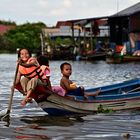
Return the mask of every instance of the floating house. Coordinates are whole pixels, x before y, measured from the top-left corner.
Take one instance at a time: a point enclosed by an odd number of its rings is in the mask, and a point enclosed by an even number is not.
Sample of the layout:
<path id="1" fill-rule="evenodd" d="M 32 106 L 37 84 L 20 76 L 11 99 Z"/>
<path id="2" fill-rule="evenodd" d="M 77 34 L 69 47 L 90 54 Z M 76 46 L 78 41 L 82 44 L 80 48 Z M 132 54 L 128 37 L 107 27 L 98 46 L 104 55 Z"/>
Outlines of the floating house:
<path id="1" fill-rule="evenodd" d="M 136 4 L 121 11 L 113 15 L 108 18 L 108 22 L 110 27 L 110 43 L 112 44 L 112 48 L 113 47 L 117 46 L 119 48 L 115 49 L 118 51 L 121 50 L 122 46 L 126 45 L 127 53 L 133 53 L 137 50 L 140 50 L 140 2 Z"/>
<path id="2" fill-rule="evenodd" d="M 56 27 L 48 28 L 43 29 L 43 33 L 45 37 L 50 37 L 51 40 L 55 42 L 57 40 L 69 38 L 72 42 L 71 48 L 69 49 L 67 46 L 67 51 L 68 49 L 71 51 L 72 49 L 72 54 L 70 55 L 74 55 L 74 58 L 76 54 L 81 55 L 85 54 L 83 55 L 91 54 L 92 56 L 92 52 L 96 49 L 96 41 L 99 40 L 108 39 L 109 35 L 109 27 L 107 24 L 107 17 L 99 17 L 97 18 L 79 19 L 75 20 L 59 21 L 57 22 Z M 64 44 L 61 44 L 61 46 L 63 46 L 66 48 Z M 57 44 L 54 46 L 58 48 Z M 62 48 L 61 49 L 62 51 Z M 57 53 L 58 55 L 58 52 Z M 103 55 L 104 57 L 104 54 Z"/>
<path id="3" fill-rule="evenodd" d="M 80 56 L 82 51 L 87 55 L 94 55 L 94 50 L 98 50 L 98 47 L 102 47 L 100 43 L 101 42 L 107 42 L 108 44 L 102 46 L 106 46 L 109 47 L 115 51 L 115 53 L 119 53 L 122 55 L 127 54 L 131 55 L 138 51 L 139 52 L 135 55 L 139 54 L 140 55 L 140 8 L 140 2 L 136 4 L 117 13 L 110 16 L 102 17 L 98 17 L 79 19 L 62 21 L 58 21 L 56 25 L 56 27 L 43 29 L 45 30 L 44 31 L 45 36 L 49 36 L 52 40 L 54 40 L 59 37 L 64 39 L 68 37 L 72 39 L 73 41 L 73 53 L 77 47 L 80 51 Z M 83 50 L 81 49 L 84 48 Z"/>

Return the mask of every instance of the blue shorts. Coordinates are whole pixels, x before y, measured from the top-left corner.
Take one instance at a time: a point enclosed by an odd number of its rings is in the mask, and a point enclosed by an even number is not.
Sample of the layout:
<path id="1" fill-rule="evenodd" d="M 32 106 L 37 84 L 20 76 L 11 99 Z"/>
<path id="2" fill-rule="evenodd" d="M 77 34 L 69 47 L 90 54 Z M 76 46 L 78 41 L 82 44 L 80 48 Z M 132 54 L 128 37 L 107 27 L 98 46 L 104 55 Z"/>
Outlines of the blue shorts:
<path id="1" fill-rule="evenodd" d="M 76 88 L 78 89 L 71 90 L 66 93 L 66 95 L 71 95 L 80 96 L 84 96 L 84 94 L 81 88 L 81 87 Z"/>

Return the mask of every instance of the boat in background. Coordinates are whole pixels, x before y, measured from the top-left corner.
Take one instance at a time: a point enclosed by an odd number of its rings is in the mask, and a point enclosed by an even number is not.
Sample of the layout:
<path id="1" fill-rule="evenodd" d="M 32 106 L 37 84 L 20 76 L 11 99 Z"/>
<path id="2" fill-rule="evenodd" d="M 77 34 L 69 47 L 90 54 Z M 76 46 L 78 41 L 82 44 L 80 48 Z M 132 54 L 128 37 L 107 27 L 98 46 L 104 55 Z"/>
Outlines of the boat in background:
<path id="1" fill-rule="evenodd" d="M 106 53 L 105 53 L 101 52 L 103 53 L 98 53 L 86 55 L 84 55 L 78 56 L 80 55 L 76 56 L 76 60 L 79 60 L 77 61 L 82 60 L 91 61 L 102 60 L 106 60 Z"/>
<path id="2" fill-rule="evenodd" d="M 123 82 L 110 85 L 98 87 L 94 88 L 86 89 L 86 92 L 94 93 L 94 92 L 100 88 L 101 88 L 101 92 L 97 97 L 91 96 L 86 100 L 81 96 L 61 96 L 55 93 L 49 92 L 41 87 L 37 87 L 35 91 L 32 95 L 32 96 L 37 103 L 39 107 L 43 109 L 49 115 L 55 115 L 53 116 L 59 115 L 59 116 L 63 115 L 67 115 L 80 114 L 84 115 L 97 113 L 100 110 L 110 110 L 114 111 L 127 110 L 133 110 L 140 109 L 140 79 L 132 79 L 134 80 L 125 81 Z M 22 92 L 20 87 L 18 84 L 17 89 Z"/>
<path id="3" fill-rule="evenodd" d="M 112 63 L 115 64 L 123 63 L 130 62 L 140 62 L 140 56 L 126 55 L 116 54 L 112 56 L 106 56 L 106 62 L 110 64 Z"/>
<path id="4" fill-rule="evenodd" d="M 116 64 L 120 63 L 133 62 L 140 62 L 140 51 L 138 50 L 136 50 L 132 53 L 133 52 L 129 50 L 131 50 L 130 47 L 128 52 L 127 54 L 126 47 L 127 46 L 121 45 L 117 45 L 113 48 L 110 48 L 106 54 L 106 62 L 108 63 L 112 63 Z"/>

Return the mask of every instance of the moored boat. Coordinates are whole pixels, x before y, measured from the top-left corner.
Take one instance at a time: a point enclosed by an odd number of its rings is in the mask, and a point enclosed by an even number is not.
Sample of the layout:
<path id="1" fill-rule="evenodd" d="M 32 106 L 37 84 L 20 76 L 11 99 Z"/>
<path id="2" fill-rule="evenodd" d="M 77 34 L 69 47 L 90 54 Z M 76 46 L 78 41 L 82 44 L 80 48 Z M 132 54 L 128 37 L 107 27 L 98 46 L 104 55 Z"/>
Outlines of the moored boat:
<path id="1" fill-rule="evenodd" d="M 107 56 L 106 58 L 106 62 L 109 63 L 114 63 L 112 64 L 118 63 L 116 64 L 120 63 L 131 62 L 140 62 L 140 56 L 126 55 L 117 54 L 113 56 Z"/>
<path id="2" fill-rule="evenodd" d="M 106 53 L 102 52 L 103 53 L 98 53 L 86 55 L 78 56 L 77 55 L 76 60 L 84 60 L 91 61 L 102 60 L 106 60 Z"/>
<path id="3" fill-rule="evenodd" d="M 140 79 L 132 79 L 134 80 L 125 81 L 123 82 L 110 85 L 99 87 L 94 88 L 86 89 L 86 92 L 93 92 L 93 93 L 100 88 L 101 88 L 101 93 L 97 96 L 96 97 L 90 96 L 86 101 L 83 97 L 79 96 L 71 97 L 63 96 L 57 95 L 59 94 L 49 92 L 41 87 L 37 87 L 37 88 L 33 94 L 33 96 L 32 96 L 38 104 L 39 107 L 41 108 L 50 115 L 61 115 L 80 114 L 93 114 L 97 112 L 101 108 L 104 110 L 110 110 L 114 111 L 125 110 L 129 110 L 134 109 L 132 110 L 139 109 L 140 107 Z M 17 89 L 21 89 L 18 86 Z"/>

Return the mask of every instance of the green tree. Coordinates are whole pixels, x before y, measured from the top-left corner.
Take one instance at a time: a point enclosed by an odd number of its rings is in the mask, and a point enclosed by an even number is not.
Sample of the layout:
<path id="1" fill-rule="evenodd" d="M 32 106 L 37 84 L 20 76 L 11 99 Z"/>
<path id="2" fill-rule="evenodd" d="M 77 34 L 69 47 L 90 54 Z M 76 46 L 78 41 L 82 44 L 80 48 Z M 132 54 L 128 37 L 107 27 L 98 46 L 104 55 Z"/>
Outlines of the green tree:
<path id="1" fill-rule="evenodd" d="M 62 42 L 62 41 L 61 37 L 57 37 L 55 41 L 56 46 L 61 46 Z"/>
<path id="2" fill-rule="evenodd" d="M 8 49 L 8 42 L 7 42 L 5 37 L 2 35 L 0 35 L 0 51 L 2 51 L 2 52 Z"/>
<path id="3" fill-rule="evenodd" d="M 0 24 L 9 25 L 15 25 L 16 27 L 16 23 L 13 21 L 8 21 L 0 20 Z"/>
<path id="4" fill-rule="evenodd" d="M 46 27 L 44 26 L 46 25 L 40 22 L 38 23 L 31 23 L 33 24 L 28 23 L 21 25 L 17 26 L 16 29 L 11 30 L 4 35 L 5 40 L 6 38 L 7 43 L 9 46 L 8 45 L 8 50 L 11 52 L 15 52 L 17 48 L 27 48 L 35 52 L 36 51 L 39 49 L 40 49 L 41 44 L 40 37 L 40 33 L 42 32 L 42 28 Z"/>
<path id="5" fill-rule="evenodd" d="M 72 46 L 73 44 L 73 42 L 71 38 L 64 38 L 63 40 L 63 44 L 65 44 L 67 46 Z"/>

